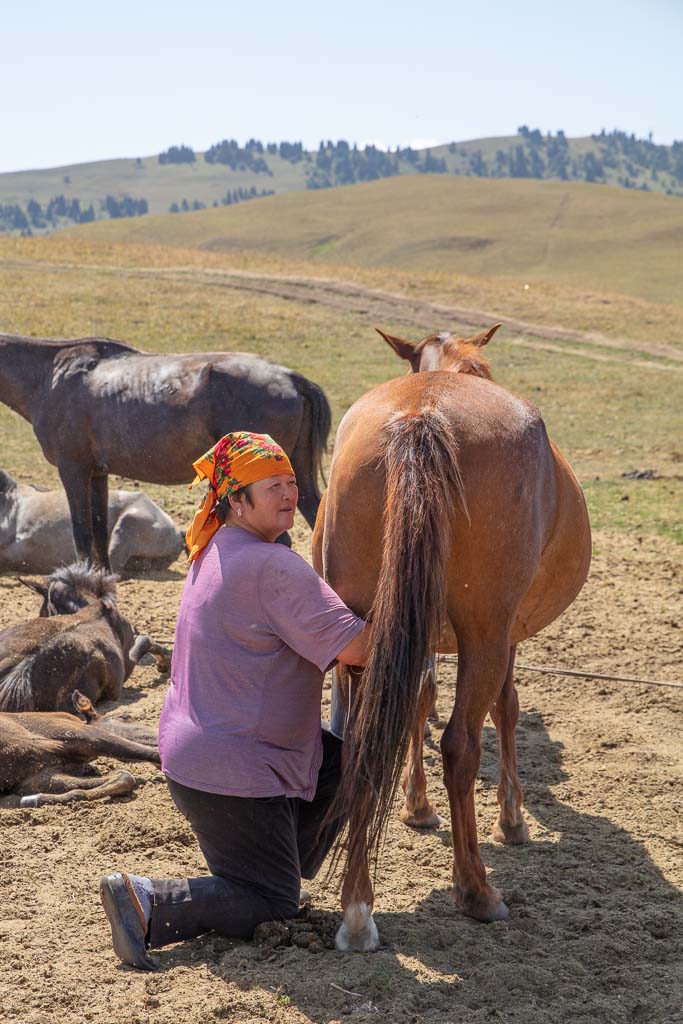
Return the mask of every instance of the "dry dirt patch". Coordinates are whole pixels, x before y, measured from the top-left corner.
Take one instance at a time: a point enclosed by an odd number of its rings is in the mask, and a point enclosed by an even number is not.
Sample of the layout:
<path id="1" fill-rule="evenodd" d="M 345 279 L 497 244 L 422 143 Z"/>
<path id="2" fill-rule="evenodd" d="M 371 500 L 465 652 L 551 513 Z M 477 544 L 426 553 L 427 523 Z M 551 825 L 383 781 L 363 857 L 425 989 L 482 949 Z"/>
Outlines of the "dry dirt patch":
<path id="1" fill-rule="evenodd" d="M 383 949 L 371 956 L 343 955 L 315 945 L 314 939 L 294 943 L 232 943 L 213 935 L 160 952 L 161 973 L 149 977 L 119 965 L 110 949 L 107 926 L 96 897 L 99 874 L 116 866 L 158 875 L 202 873 L 203 867 L 191 833 L 171 805 L 160 773 L 151 765 L 135 766 L 140 785 L 131 798 L 110 803 L 0 812 L 2 885 L 0 900 L 0 1002 L 3 1019 L 30 1024 L 143 1024 L 274 1021 L 380 1021 L 444 1024 L 497 1019 L 524 1022 L 673 1022 L 681 1020 L 683 947 L 681 745 L 682 691 L 570 679 L 520 672 L 519 758 L 533 843 L 522 849 L 496 847 L 487 838 L 496 810 L 497 761 L 495 732 L 487 722 L 477 789 L 477 811 L 484 861 L 512 909 L 509 922 L 483 927 L 456 914 L 449 897 L 451 854 L 449 830 L 421 835 L 393 821 L 378 878 L 376 908 Z M 521 661 L 656 678 L 680 679 L 682 635 L 680 549 L 664 540 L 597 534 L 595 560 L 588 586 L 563 619 L 521 650 Z M 140 628 L 170 639 L 185 569 L 180 561 L 166 574 L 121 583 L 121 603 Z M 149 722 L 157 717 L 167 685 L 151 665 L 137 669 L 125 691 L 127 710 Z M 425 750 L 430 790 L 439 811 L 446 811 L 437 741 L 453 702 L 453 667 L 446 664 L 440 674 L 439 725 Z M 22 620 L 35 607 L 30 595 L 11 577 L 0 578 L 0 626 Z M 335 886 L 319 879 L 311 885 L 316 910 L 337 912 Z M 331 928 L 318 916 L 309 930 L 324 941 Z M 303 532 L 297 538 L 302 550 L 309 540 Z"/>

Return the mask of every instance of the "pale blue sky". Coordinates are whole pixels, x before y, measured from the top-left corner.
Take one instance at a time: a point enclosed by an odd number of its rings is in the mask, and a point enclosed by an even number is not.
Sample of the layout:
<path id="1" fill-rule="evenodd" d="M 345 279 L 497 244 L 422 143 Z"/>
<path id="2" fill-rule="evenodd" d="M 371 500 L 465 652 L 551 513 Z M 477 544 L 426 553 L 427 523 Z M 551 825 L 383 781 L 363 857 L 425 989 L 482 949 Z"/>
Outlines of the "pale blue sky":
<path id="1" fill-rule="evenodd" d="M 302 141 L 311 148 L 325 138 L 396 145 L 431 143 L 513 133 L 522 124 L 576 136 L 614 127 L 665 143 L 683 138 L 683 0 L 575 0 L 562 6 L 549 0 L 452 0 L 448 1 L 348 0 L 338 4 L 291 0 L 230 3 L 123 0 L 105 6 L 94 0 L 35 0 L 22 3 L 13 0 L 0 21 L 0 172 L 154 153 L 181 142 L 200 150 L 223 138 Z"/>

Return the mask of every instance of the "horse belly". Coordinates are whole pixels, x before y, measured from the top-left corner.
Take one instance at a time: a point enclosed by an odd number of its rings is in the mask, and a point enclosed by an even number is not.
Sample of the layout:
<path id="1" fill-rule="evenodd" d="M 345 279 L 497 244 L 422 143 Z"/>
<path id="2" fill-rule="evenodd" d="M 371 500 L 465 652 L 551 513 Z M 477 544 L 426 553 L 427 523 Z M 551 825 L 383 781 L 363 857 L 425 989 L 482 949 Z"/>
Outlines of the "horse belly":
<path id="1" fill-rule="evenodd" d="M 555 475 L 557 502 L 552 531 L 542 553 L 537 572 L 521 604 L 514 629 L 514 643 L 534 635 L 551 623 L 569 607 L 581 590 L 587 577 L 591 559 L 591 530 L 585 500 L 580 486 L 567 462 L 558 450 L 552 445 L 555 462 Z"/>
<path id="2" fill-rule="evenodd" d="M 160 405 L 147 406 L 136 403 L 125 403 L 112 420 L 106 422 L 106 429 L 98 430 L 94 455 L 96 464 L 116 474 L 145 482 L 167 484 L 189 483 L 195 474 L 191 464 L 204 451 L 212 446 L 215 440 L 208 430 L 200 410 L 191 406 L 185 409 L 171 408 Z"/>
<path id="3" fill-rule="evenodd" d="M 94 461 L 108 471 L 152 483 L 183 483 L 192 480 L 192 461 L 215 441 L 207 425 L 209 413 L 207 388 L 211 364 L 205 360 L 149 356 L 133 356 L 102 361 L 87 378 L 84 404 L 91 430 Z"/>

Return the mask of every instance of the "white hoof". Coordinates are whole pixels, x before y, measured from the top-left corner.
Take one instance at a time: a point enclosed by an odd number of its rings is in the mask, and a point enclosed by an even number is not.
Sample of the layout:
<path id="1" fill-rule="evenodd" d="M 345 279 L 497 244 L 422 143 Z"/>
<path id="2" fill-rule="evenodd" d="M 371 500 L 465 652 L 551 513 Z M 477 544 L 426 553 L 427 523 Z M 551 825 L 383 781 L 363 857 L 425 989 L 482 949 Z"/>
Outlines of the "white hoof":
<path id="1" fill-rule="evenodd" d="M 36 794 L 32 795 L 27 795 L 22 797 L 20 801 L 20 807 L 24 808 L 27 807 L 35 807 L 39 806 L 39 796 Z"/>
<path id="2" fill-rule="evenodd" d="M 371 912 L 371 908 L 365 903 L 356 903 L 349 906 L 345 912 L 343 922 L 338 931 L 335 938 L 335 947 L 340 951 L 370 952 L 378 949 L 380 945 L 378 931 Z"/>

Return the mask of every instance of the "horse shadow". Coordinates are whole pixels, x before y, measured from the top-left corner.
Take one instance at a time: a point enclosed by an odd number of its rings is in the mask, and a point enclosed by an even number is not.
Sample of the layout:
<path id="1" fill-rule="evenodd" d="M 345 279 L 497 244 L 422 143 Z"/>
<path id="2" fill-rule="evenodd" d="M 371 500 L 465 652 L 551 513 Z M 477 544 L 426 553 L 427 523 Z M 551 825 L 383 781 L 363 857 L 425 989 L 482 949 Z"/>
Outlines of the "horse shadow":
<path id="1" fill-rule="evenodd" d="M 533 842 L 523 847 L 501 846 L 485 840 L 480 844 L 491 882 L 501 888 L 511 913 L 508 921 L 484 925 L 460 915 L 452 902 L 449 884 L 435 886 L 406 910 L 379 910 L 375 917 L 384 946 L 373 955 L 342 954 L 328 950 L 318 954 L 294 947 L 270 951 L 251 943 L 233 942 L 211 934 L 155 954 L 163 967 L 202 961 L 225 987 L 217 991 L 216 1020 L 271 1013 L 289 1004 L 318 1024 L 331 1024 L 343 1017 L 398 1022 L 468 1022 L 497 1017 L 512 1021 L 675 1023 L 683 995 L 683 896 L 652 861 L 644 844 L 605 817 L 578 811 L 554 792 L 582 782 L 570 779 L 562 765 L 563 745 L 550 737 L 539 712 L 522 714 L 518 730 L 521 774 Z M 497 743 L 494 729 L 486 729 L 479 778 L 484 788 L 498 786 Z M 451 837 L 444 828 L 414 846 L 443 859 Z M 384 893 L 380 905 L 390 902 Z"/>
<path id="2" fill-rule="evenodd" d="M 186 572 L 170 567 L 157 567 L 151 566 L 146 562 L 140 562 L 130 561 L 124 569 L 119 570 L 117 574 L 122 581 L 169 582 L 176 582 L 185 580 Z"/>

